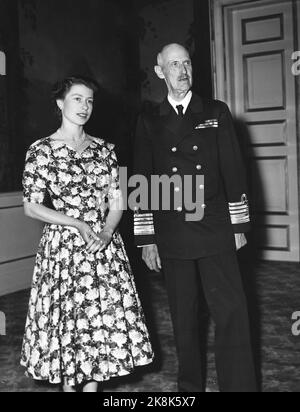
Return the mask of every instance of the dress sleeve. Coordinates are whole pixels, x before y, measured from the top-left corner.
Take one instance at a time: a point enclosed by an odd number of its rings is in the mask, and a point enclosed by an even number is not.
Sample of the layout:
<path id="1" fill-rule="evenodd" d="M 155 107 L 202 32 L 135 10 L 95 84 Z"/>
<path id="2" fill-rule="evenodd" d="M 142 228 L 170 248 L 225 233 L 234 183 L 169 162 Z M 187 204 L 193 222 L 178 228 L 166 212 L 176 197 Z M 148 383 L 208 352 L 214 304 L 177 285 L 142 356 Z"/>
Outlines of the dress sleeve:
<path id="1" fill-rule="evenodd" d="M 38 148 L 35 143 L 29 149 L 26 155 L 25 167 L 23 174 L 23 202 L 33 203 L 38 204 L 43 204 L 47 190 L 48 162 L 48 158 L 47 153 L 43 152 L 42 148 Z"/>

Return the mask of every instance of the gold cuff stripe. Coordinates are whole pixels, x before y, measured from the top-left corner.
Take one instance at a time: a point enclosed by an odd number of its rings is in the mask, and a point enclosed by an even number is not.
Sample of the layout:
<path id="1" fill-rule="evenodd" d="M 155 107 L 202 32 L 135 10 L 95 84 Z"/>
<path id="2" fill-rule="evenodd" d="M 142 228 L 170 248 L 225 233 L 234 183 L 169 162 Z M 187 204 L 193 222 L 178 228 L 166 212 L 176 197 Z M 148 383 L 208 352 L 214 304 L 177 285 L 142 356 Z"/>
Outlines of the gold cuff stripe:
<path id="1" fill-rule="evenodd" d="M 240 218 L 234 217 L 232 215 L 231 219 L 231 223 L 234 224 L 240 224 L 249 223 L 250 221 L 250 217 L 248 216 Z"/>
<path id="2" fill-rule="evenodd" d="M 134 233 L 136 236 L 140 236 L 155 235 L 155 232 L 153 220 L 153 214 L 151 213 L 146 213 L 142 214 L 137 212 L 134 216 Z"/>
<path id="3" fill-rule="evenodd" d="M 154 227 L 146 227 L 144 228 L 135 228 L 135 234 L 140 234 L 149 233 L 153 234 L 152 233 L 154 234 Z"/>
<path id="4" fill-rule="evenodd" d="M 239 202 L 233 203 L 229 203 L 229 210 L 232 224 L 239 224 L 248 223 L 250 222 L 250 218 L 249 207 L 247 196 L 248 195 L 244 194 L 241 197 L 241 201 Z"/>

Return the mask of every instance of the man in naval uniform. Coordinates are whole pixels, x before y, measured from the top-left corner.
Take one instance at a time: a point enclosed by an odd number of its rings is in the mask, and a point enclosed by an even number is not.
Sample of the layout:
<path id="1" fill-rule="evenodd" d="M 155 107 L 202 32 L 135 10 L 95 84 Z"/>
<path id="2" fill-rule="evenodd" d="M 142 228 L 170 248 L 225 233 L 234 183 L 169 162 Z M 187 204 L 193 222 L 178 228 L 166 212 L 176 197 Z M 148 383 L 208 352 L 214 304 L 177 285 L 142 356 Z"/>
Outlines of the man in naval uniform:
<path id="1" fill-rule="evenodd" d="M 249 231 L 250 223 L 244 167 L 230 112 L 225 103 L 213 100 L 205 101 L 192 92 L 192 65 L 188 50 L 177 44 L 170 44 L 159 53 L 155 73 L 167 84 L 168 96 L 158 108 L 142 114 L 138 121 L 135 152 L 135 173 L 145 176 L 150 183 L 152 175 L 179 176 L 184 180 L 184 176 L 192 176 L 197 185 L 192 191 L 203 191 L 202 218 L 196 221 L 187 220 L 187 210 L 180 206 L 171 210 L 151 210 L 151 206 L 135 212 L 135 235 L 137 245 L 143 248 L 143 258 L 150 270 L 163 270 L 168 294 L 179 362 L 178 391 L 187 392 L 205 392 L 202 374 L 200 347 L 200 286 L 203 292 L 216 327 L 215 344 L 215 355 L 219 389 L 223 392 L 253 392 L 257 390 L 249 332 L 248 312 L 236 255 L 236 251 L 246 244 L 245 232 Z M 178 186 L 173 189 L 176 196 L 187 188 Z M 204 176 L 204 181 L 198 186 L 196 176 Z"/>

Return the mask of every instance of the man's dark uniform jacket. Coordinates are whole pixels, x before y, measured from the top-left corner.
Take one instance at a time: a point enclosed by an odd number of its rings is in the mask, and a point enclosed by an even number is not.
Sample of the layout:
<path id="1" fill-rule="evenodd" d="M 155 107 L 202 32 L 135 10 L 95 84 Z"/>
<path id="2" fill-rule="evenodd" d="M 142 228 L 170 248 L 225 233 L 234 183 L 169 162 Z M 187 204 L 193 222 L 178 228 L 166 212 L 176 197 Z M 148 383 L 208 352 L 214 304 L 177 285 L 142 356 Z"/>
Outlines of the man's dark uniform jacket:
<path id="1" fill-rule="evenodd" d="M 135 214 L 135 237 L 138 246 L 157 243 L 162 258 L 172 259 L 196 259 L 235 250 L 234 233 L 248 232 L 250 224 L 244 168 L 238 140 L 235 133 L 232 117 L 226 103 L 214 100 L 206 101 L 194 94 L 183 119 L 179 117 L 166 98 L 162 104 L 140 116 L 137 128 L 135 155 L 135 173 L 146 176 L 150 184 L 151 175 L 165 175 L 169 176 L 180 175 L 183 179 L 185 175 L 204 175 L 204 202 L 201 206 L 204 210 L 204 217 L 201 221 L 186 222 L 186 209 L 166 211 L 151 211 L 150 204 L 148 210 L 138 210 Z"/>

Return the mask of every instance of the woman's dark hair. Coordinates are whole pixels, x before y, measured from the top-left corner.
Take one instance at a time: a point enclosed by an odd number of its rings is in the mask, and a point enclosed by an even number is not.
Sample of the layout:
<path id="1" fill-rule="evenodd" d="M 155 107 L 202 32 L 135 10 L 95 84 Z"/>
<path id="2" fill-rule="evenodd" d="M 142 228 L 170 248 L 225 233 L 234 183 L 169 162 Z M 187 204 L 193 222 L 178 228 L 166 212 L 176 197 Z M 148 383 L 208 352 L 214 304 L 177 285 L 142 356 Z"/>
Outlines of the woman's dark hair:
<path id="1" fill-rule="evenodd" d="M 95 80 L 92 79 L 87 77 L 79 76 L 70 76 L 72 77 L 68 77 L 63 80 L 58 82 L 53 86 L 52 91 L 52 97 L 54 101 L 59 100 L 64 100 L 66 96 L 70 90 L 74 85 L 83 85 L 90 89 L 95 93 L 98 91 L 98 86 Z"/>
<path id="2" fill-rule="evenodd" d="M 70 76 L 58 82 L 53 86 L 52 91 L 52 99 L 55 109 L 56 114 L 61 118 L 61 112 L 57 106 L 56 101 L 59 100 L 64 100 L 66 96 L 71 89 L 75 85 L 83 85 L 92 90 L 94 94 L 98 92 L 99 87 L 96 81 L 90 78 L 82 76 Z"/>

